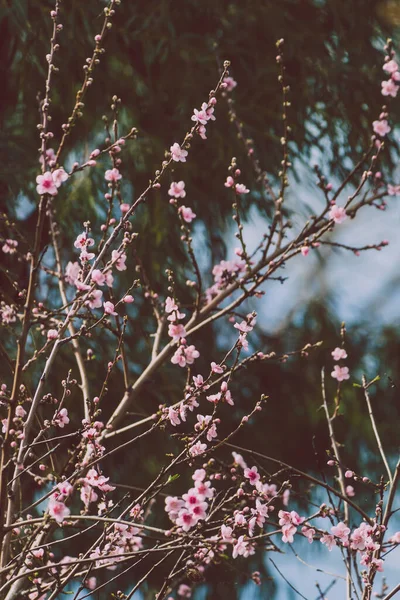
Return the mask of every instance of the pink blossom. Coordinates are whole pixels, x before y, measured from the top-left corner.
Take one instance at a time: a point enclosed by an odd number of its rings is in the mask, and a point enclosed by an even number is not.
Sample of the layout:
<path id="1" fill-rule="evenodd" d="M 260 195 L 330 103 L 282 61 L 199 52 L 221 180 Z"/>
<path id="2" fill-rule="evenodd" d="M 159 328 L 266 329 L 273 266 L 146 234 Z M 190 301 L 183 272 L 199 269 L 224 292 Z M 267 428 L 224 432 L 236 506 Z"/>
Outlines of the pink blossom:
<path id="1" fill-rule="evenodd" d="M 251 485 L 256 485 L 257 481 L 260 479 L 260 475 L 258 472 L 258 468 L 254 465 L 251 469 L 249 468 L 245 468 L 244 471 L 244 476 L 249 479 L 249 481 Z"/>
<path id="2" fill-rule="evenodd" d="M 338 366 L 340 365 L 335 365 L 331 375 L 334 378 L 339 382 L 350 379 L 349 371 L 348 367 L 343 366 L 343 367 Z"/>
<path id="3" fill-rule="evenodd" d="M 168 194 L 173 197 L 178 198 L 184 198 L 186 195 L 185 187 L 185 183 L 184 181 L 180 181 L 178 182 L 172 182 L 168 191 Z"/>
<path id="4" fill-rule="evenodd" d="M 209 442 L 211 442 L 213 438 L 216 438 L 218 434 L 217 433 L 216 425 L 217 424 L 213 423 L 206 433 L 206 437 Z"/>
<path id="5" fill-rule="evenodd" d="M 303 526 L 301 530 L 301 531 L 303 534 L 308 540 L 310 544 L 313 542 L 313 536 L 314 536 L 316 532 L 315 529 L 309 527 Z"/>
<path id="6" fill-rule="evenodd" d="M 381 119 L 383 120 L 375 120 L 373 123 L 373 129 L 375 133 L 382 137 L 383 137 L 388 134 L 391 130 L 391 129 L 386 119 Z"/>
<path id="7" fill-rule="evenodd" d="M 106 278 L 106 277 L 102 272 L 102 271 L 98 269 L 93 269 L 91 277 L 92 281 L 98 285 L 103 286 L 105 282 Z"/>
<path id="8" fill-rule="evenodd" d="M 233 541 L 232 535 L 233 531 L 232 527 L 227 526 L 223 524 L 222 526 L 221 524 L 221 536 L 223 541 L 228 543 L 232 543 Z"/>
<path id="9" fill-rule="evenodd" d="M 238 329 L 241 333 L 247 333 L 252 331 L 253 327 L 253 323 L 250 324 L 243 320 L 241 323 L 236 323 L 234 324 L 234 328 Z"/>
<path id="10" fill-rule="evenodd" d="M 134 300 L 133 296 L 128 294 L 129 295 L 124 296 L 123 301 L 125 303 L 133 303 L 134 301 Z"/>
<path id="11" fill-rule="evenodd" d="M 301 253 L 305 258 L 308 255 L 310 250 L 309 246 L 304 246 L 302 247 L 301 248 Z"/>
<path id="12" fill-rule="evenodd" d="M 172 160 L 178 162 L 186 162 L 186 157 L 189 153 L 184 149 L 182 149 L 180 145 L 178 143 L 174 143 L 170 148 Z"/>
<path id="13" fill-rule="evenodd" d="M 171 323 L 168 328 L 168 335 L 174 340 L 172 341 L 177 341 L 182 338 L 186 337 L 186 332 L 185 327 L 181 324 L 173 324 Z"/>
<path id="14" fill-rule="evenodd" d="M 57 523 L 63 523 L 64 519 L 68 518 L 70 514 L 70 510 L 64 503 L 59 501 L 53 496 L 51 496 L 49 501 L 48 508 L 49 515 L 57 521 Z"/>
<path id="15" fill-rule="evenodd" d="M 57 339 L 58 335 L 58 331 L 55 329 L 49 329 L 47 333 L 47 338 L 49 341 L 52 340 Z"/>
<path id="16" fill-rule="evenodd" d="M 178 310 L 178 306 L 172 297 L 167 297 L 165 301 L 165 309 L 166 313 L 170 313 Z"/>
<path id="17" fill-rule="evenodd" d="M 180 424 L 179 413 L 173 407 L 169 407 L 168 412 L 168 418 L 170 421 L 171 425 L 175 426 Z"/>
<path id="18" fill-rule="evenodd" d="M 74 247 L 80 249 L 93 246 L 94 244 L 94 239 L 89 237 L 88 236 L 86 232 L 82 232 L 84 233 L 79 234 L 74 243 Z"/>
<path id="19" fill-rule="evenodd" d="M 42 175 L 38 175 L 36 178 L 37 185 L 36 190 L 38 194 L 42 195 L 47 193 L 53 196 L 58 193 L 56 184 L 53 179 L 52 173 L 47 171 Z"/>
<path id="20" fill-rule="evenodd" d="M 235 463 L 243 469 L 247 469 L 247 465 L 242 456 L 242 455 L 236 452 L 232 452 L 232 455 Z"/>
<path id="21" fill-rule="evenodd" d="M 250 190 L 243 184 L 239 184 L 239 183 L 235 185 L 235 189 L 238 194 L 246 194 L 250 192 Z"/>
<path id="22" fill-rule="evenodd" d="M 384 71 L 391 74 L 397 71 L 398 71 L 398 65 L 396 61 L 392 59 L 392 60 L 387 61 L 382 67 Z"/>
<path id="23" fill-rule="evenodd" d="M 232 176 L 228 176 L 224 184 L 225 187 L 229 188 L 234 186 L 234 180 Z"/>
<path id="24" fill-rule="evenodd" d="M 399 196 L 400 194 L 400 185 L 396 185 L 388 184 L 387 189 L 389 195 L 394 196 L 394 195 Z"/>
<path id="25" fill-rule="evenodd" d="M 389 540 L 389 542 L 396 544 L 400 544 L 400 531 L 397 531 Z"/>
<path id="26" fill-rule="evenodd" d="M 114 169 L 108 170 L 105 173 L 105 180 L 114 183 L 123 178 L 122 177 L 122 176 L 117 168 L 112 168 Z"/>
<path id="27" fill-rule="evenodd" d="M 40 155 L 39 161 L 42 166 L 44 162 L 49 163 L 55 160 L 56 154 L 55 156 L 55 152 L 53 148 L 49 148 L 46 150 L 45 157 L 45 161 L 43 158 L 43 154 Z"/>
<path id="28" fill-rule="evenodd" d="M 346 486 L 345 491 L 347 496 L 349 497 L 353 497 L 355 496 L 355 492 L 354 487 L 349 485 L 350 486 Z"/>
<path id="29" fill-rule="evenodd" d="M 233 90 L 237 85 L 237 82 L 230 76 L 228 76 L 224 78 L 223 82 L 226 86 L 225 89 L 229 92 Z"/>
<path id="30" fill-rule="evenodd" d="M 61 482 L 57 485 L 57 489 L 61 495 L 65 497 L 66 498 L 70 496 L 73 492 L 73 487 L 68 481 L 64 481 L 62 482 Z M 59 500 L 59 495 L 58 498 Z"/>
<path id="31" fill-rule="evenodd" d="M 100 290 L 94 290 L 88 295 L 88 299 L 86 301 L 87 306 L 91 309 L 98 308 L 102 307 L 102 300 L 103 292 Z"/>
<path id="32" fill-rule="evenodd" d="M 189 452 L 189 454 L 193 457 L 203 454 L 206 450 L 207 449 L 207 445 L 198 441 L 190 447 Z"/>
<path id="33" fill-rule="evenodd" d="M 374 557 L 371 561 L 371 565 L 375 566 L 376 571 L 381 572 L 383 572 L 384 571 L 383 566 L 383 559 L 379 559 Z"/>
<path id="34" fill-rule="evenodd" d="M 211 482 L 209 481 L 202 481 L 196 480 L 195 482 L 195 486 L 198 491 L 198 493 L 202 495 L 204 498 L 208 499 L 213 498 L 215 490 L 215 489 L 211 487 Z"/>
<path id="35" fill-rule="evenodd" d="M 200 124 L 204 125 L 207 123 L 208 119 L 206 112 L 203 110 L 198 111 L 197 109 L 194 109 L 194 113 L 191 118 L 191 120 Z"/>
<path id="36" fill-rule="evenodd" d="M 237 558 L 237 556 L 246 554 L 248 549 L 248 542 L 244 541 L 244 536 L 240 536 L 236 542 L 234 543 L 232 555 L 233 559 Z"/>
<path id="37" fill-rule="evenodd" d="M 336 540 L 335 540 L 333 535 L 325 534 L 320 538 L 320 541 L 321 543 L 326 545 L 329 551 L 332 551 L 332 548 L 337 545 Z"/>
<path id="38" fill-rule="evenodd" d="M 194 213 L 190 207 L 187 207 L 182 205 L 178 210 L 182 217 L 185 222 L 189 223 L 194 219 L 196 218 L 196 214 Z"/>
<path id="39" fill-rule="evenodd" d="M 178 517 L 176 520 L 176 524 L 180 527 L 185 531 L 189 531 L 189 529 L 195 525 L 196 525 L 197 521 L 196 517 L 194 516 L 192 512 L 185 508 L 184 508 L 179 511 Z"/>
<path id="40" fill-rule="evenodd" d="M 340 224 L 345 221 L 347 217 L 346 210 L 342 207 L 340 207 L 334 204 L 331 208 L 329 212 L 329 218 L 334 220 L 335 223 Z"/>
<path id="41" fill-rule="evenodd" d="M 89 504 L 93 502 L 96 502 L 98 498 L 98 495 L 93 489 L 90 485 L 84 485 L 81 487 L 80 496 L 81 500 L 84 504 L 87 509 L 89 505 Z"/>
<path id="42" fill-rule="evenodd" d="M 42 548 L 38 548 L 40 549 L 32 549 L 31 553 L 33 557 L 37 558 L 38 559 L 42 558 L 44 555 L 44 549 Z"/>
<path id="43" fill-rule="evenodd" d="M 399 88 L 391 78 L 390 80 L 381 82 L 382 87 L 382 91 L 381 92 L 383 96 L 387 96 L 396 97 Z"/>
<path id="44" fill-rule="evenodd" d="M 216 364 L 215 362 L 211 362 L 211 370 L 213 373 L 220 374 L 224 372 L 224 370 L 221 366 Z"/>
<path id="45" fill-rule="evenodd" d="M 53 180 L 57 188 L 59 188 L 63 182 L 64 182 L 68 179 L 68 175 L 62 166 L 61 168 L 54 170 L 52 173 Z"/>
<path id="46" fill-rule="evenodd" d="M 53 423 L 61 428 L 64 428 L 64 426 L 69 424 L 70 420 L 68 416 L 68 411 L 66 408 L 62 408 L 59 412 L 58 410 L 53 417 Z"/>
<path id="47" fill-rule="evenodd" d="M 285 543 L 293 543 L 294 539 L 294 536 L 297 530 L 295 526 L 291 524 L 287 524 L 287 525 L 282 526 L 282 541 Z"/>
<path id="48" fill-rule="evenodd" d="M 14 254 L 16 251 L 17 246 L 18 248 L 18 240 L 6 239 L 4 244 L 2 247 L 2 251 L 5 253 Z"/>
<path id="49" fill-rule="evenodd" d="M 22 406 L 23 405 L 17 405 L 15 412 L 16 417 L 20 418 L 24 418 L 26 415 L 27 414 L 25 410 Z"/>
<path id="50" fill-rule="evenodd" d="M 120 207 L 120 210 L 123 215 L 129 211 L 130 207 L 131 206 L 127 203 L 121 203 L 119 209 Z"/>
<path id="51" fill-rule="evenodd" d="M 124 271 L 128 268 L 125 264 L 125 263 L 127 259 L 125 252 L 116 250 L 113 250 L 111 255 L 112 261 L 119 272 Z"/>
<path id="52" fill-rule="evenodd" d="M 66 265 L 65 277 L 66 281 L 71 285 L 74 285 L 79 275 L 80 271 L 80 267 L 78 262 L 68 262 L 67 267 Z"/>
<path id="53" fill-rule="evenodd" d="M 16 322 L 16 313 L 13 307 L 9 305 L 5 304 L 1 305 L 0 313 L 2 321 L 5 324 L 9 324 L 15 322 Z"/>
<path id="54" fill-rule="evenodd" d="M 350 533 L 350 529 L 345 523 L 341 522 L 340 522 L 335 526 L 331 526 L 331 531 L 334 536 L 338 538 L 344 543 L 348 541 L 348 537 Z"/>
<path id="55" fill-rule="evenodd" d="M 103 305 L 105 314 L 112 315 L 116 316 L 118 313 L 114 310 L 115 308 L 113 303 L 109 301 L 105 301 Z"/>
<path id="56" fill-rule="evenodd" d="M 205 469 L 196 469 L 192 476 L 192 479 L 195 481 L 204 481 L 205 477 L 206 477 L 206 473 Z"/>
<path id="57" fill-rule="evenodd" d="M 350 470 L 346 470 L 345 474 L 344 474 L 346 478 L 350 478 L 354 477 L 354 472 Z"/>
<path id="58" fill-rule="evenodd" d="M 347 354 L 346 350 L 342 348 L 336 347 L 332 352 L 331 354 L 333 358 L 334 361 L 338 361 L 342 359 L 346 359 L 347 358 Z"/>

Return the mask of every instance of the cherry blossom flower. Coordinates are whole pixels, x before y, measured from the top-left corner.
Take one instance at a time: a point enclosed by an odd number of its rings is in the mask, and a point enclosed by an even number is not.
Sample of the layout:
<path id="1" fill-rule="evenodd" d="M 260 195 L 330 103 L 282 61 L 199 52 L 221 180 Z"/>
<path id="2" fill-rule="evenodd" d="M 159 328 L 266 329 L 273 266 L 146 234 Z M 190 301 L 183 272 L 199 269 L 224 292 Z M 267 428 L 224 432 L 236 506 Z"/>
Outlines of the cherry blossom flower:
<path id="1" fill-rule="evenodd" d="M 295 526 L 291 524 L 287 524 L 282 526 L 282 541 L 285 543 L 293 543 L 294 539 L 294 536 L 297 530 L 296 526 Z"/>
<path id="2" fill-rule="evenodd" d="M 234 186 L 235 184 L 234 180 L 232 176 L 228 176 L 224 184 L 225 187 L 229 188 Z"/>
<path id="3" fill-rule="evenodd" d="M 396 97 L 398 92 L 399 88 L 391 78 L 390 80 L 381 82 L 382 87 L 382 91 L 381 92 L 383 96 L 387 96 Z"/>
<path id="4" fill-rule="evenodd" d="M 174 143 L 170 148 L 172 159 L 176 162 L 186 162 L 186 158 L 188 154 L 186 150 L 181 148 L 181 147 L 178 143 Z"/>
<path id="5" fill-rule="evenodd" d="M 349 485 L 350 486 L 346 486 L 345 491 L 347 496 L 349 497 L 353 497 L 355 496 L 355 492 L 354 487 Z"/>
<path id="6" fill-rule="evenodd" d="M 348 541 L 348 537 L 350 533 L 350 529 L 345 523 L 341 522 L 339 522 L 336 526 L 332 526 L 331 529 L 331 533 L 336 537 L 340 539 L 344 546 Z"/>
<path id="7" fill-rule="evenodd" d="M 238 184 L 235 185 L 235 189 L 238 194 L 246 194 L 250 192 L 250 190 L 243 184 L 238 183 Z"/>
<path id="8" fill-rule="evenodd" d="M 57 523 L 63 523 L 64 519 L 68 518 L 70 514 L 70 510 L 64 503 L 59 501 L 53 496 L 51 496 L 49 501 L 48 508 L 49 515 L 57 521 Z"/>
<path id="9" fill-rule="evenodd" d="M 206 444 L 199 441 L 197 442 L 189 448 L 189 454 L 193 457 L 203 454 L 206 450 L 207 449 L 207 445 Z"/>
<path id="10" fill-rule="evenodd" d="M 179 413 L 173 407 L 169 407 L 168 412 L 168 418 L 170 421 L 171 425 L 175 426 L 180 424 Z"/>
<path id="11" fill-rule="evenodd" d="M 171 520 L 174 521 L 178 515 L 180 510 L 183 508 L 185 504 L 183 500 L 178 498 L 178 497 L 167 496 L 165 500 L 165 511 L 168 513 Z"/>
<path id="12" fill-rule="evenodd" d="M 2 251 L 6 254 L 8 253 L 13 255 L 16 251 L 17 246 L 18 248 L 18 240 L 6 239 L 5 242 L 2 247 Z"/>
<path id="13" fill-rule="evenodd" d="M 95 502 L 98 500 L 98 495 L 93 489 L 90 485 L 83 485 L 81 488 L 80 493 L 80 497 L 86 508 L 88 508 L 90 503 Z"/>
<path id="14" fill-rule="evenodd" d="M 222 366 L 216 364 L 215 362 L 211 362 L 211 370 L 213 373 L 220 374 L 224 372 L 224 370 Z"/>
<path id="15" fill-rule="evenodd" d="M 242 455 L 236 452 L 232 452 L 232 454 L 235 464 L 236 464 L 242 468 L 243 470 L 247 468 L 247 464 L 246 463 L 244 460 Z"/>
<path id="16" fill-rule="evenodd" d="M 387 120 L 385 119 L 381 119 L 383 120 L 375 120 L 373 123 L 373 129 L 375 133 L 382 137 L 383 137 L 388 134 L 391 130 L 391 128 L 388 124 Z"/>
<path id="17" fill-rule="evenodd" d="M 234 544 L 233 549 L 232 556 L 234 559 L 238 557 L 236 556 L 242 555 L 246 555 L 248 548 L 248 544 L 249 543 L 244 540 L 244 536 L 240 536 L 236 542 Z"/>
<path id="18" fill-rule="evenodd" d="M 63 182 L 64 182 L 68 179 L 68 175 L 62 166 L 60 168 L 53 171 L 52 174 L 53 180 L 57 188 L 59 188 Z"/>
<path id="19" fill-rule="evenodd" d="M 123 251 L 113 250 L 111 255 L 112 261 L 119 272 L 124 271 L 128 268 L 127 267 L 125 263 L 127 259 L 127 255 Z"/>
<path id="20" fill-rule="evenodd" d="M 206 112 L 203 110 L 198 111 L 197 109 L 194 109 L 194 113 L 191 118 L 191 120 L 200 124 L 204 125 L 207 123 L 208 119 Z"/>
<path id="21" fill-rule="evenodd" d="M 335 365 L 331 375 L 334 378 L 339 382 L 350 379 L 349 371 L 348 367 L 343 366 L 343 367 L 338 366 L 340 365 Z"/>
<path id="22" fill-rule="evenodd" d="M 301 254 L 306 257 L 309 253 L 310 249 L 309 246 L 303 246 L 301 249 Z"/>
<path id="23" fill-rule="evenodd" d="M 16 322 L 16 314 L 15 309 L 11 306 L 4 303 L 1 304 L 0 313 L 1 319 L 3 323 L 7 325 L 11 323 Z"/>
<path id="24" fill-rule="evenodd" d="M 123 301 L 125 303 L 130 304 L 128 303 L 133 303 L 134 301 L 134 300 L 133 296 L 128 294 L 129 295 L 124 296 Z"/>
<path id="25" fill-rule="evenodd" d="M 98 308 L 102 307 L 102 300 L 103 292 L 100 290 L 94 290 L 88 295 L 88 299 L 86 301 L 87 306 L 91 309 Z"/>
<path id="26" fill-rule="evenodd" d="M 179 514 L 176 520 L 176 525 L 177 525 L 187 532 L 191 528 L 197 523 L 197 520 L 195 516 L 192 512 L 185 508 L 183 508 L 179 513 Z"/>
<path id="27" fill-rule="evenodd" d="M 79 275 L 80 271 L 80 267 L 78 262 L 73 262 L 69 261 L 66 267 L 65 276 L 66 281 L 71 285 L 74 285 Z"/>
<path id="28" fill-rule="evenodd" d="M 36 178 L 37 185 L 36 189 L 37 193 L 41 195 L 46 194 L 52 195 L 53 196 L 58 194 L 57 186 L 53 179 L 52 172 L 47 171 L 42 175 L 38 175 Z"/>
<path id="29" fill-rule="evenodd" d="M 223 541 L 228 543 L 232 543 L 233 542 L 233 538 L 232 535 L 233 531 L 232 527 L 227 526 L 223 524 L 222 526 L 221 524 L 221 536 Z"/>
<path id="30" fill-rule="evenodd" d="M 391 74 L 395 72 L 399 69 L 398 65 L 396 61 L 392 59 L 385 63 L 382 68 L 383 68 L 384 71 Z"/>
<path id="31" fill-rule="evenodd" d="M 57 339 L 58 335 L 58 331 L 55 329 L 49 329 L 47 333 L 47 338 L 49 341 L 52 340 Z"/>
<path id="32" fill-rule="evenodd" d="M 237 82 L 230 76 L 228 76 L 223 79 L 223 83 L 224 83 L 226 87 L 225 88 L 228 92 L 232 91 L 237 85 Z"/>
<path id="33" fill-rule="evenodd" d="M 177 341 L 182 338 L 186 337 L 186 331 L 184 325 L 180 324 L 173 324 L 171 323 L 168 328 L 168 335 L 174 340 L 172 341 Z"/>
<path id="34" fill-rule="evenodd" d="M 394 195 L 399 196 L 400 194 L 400 185 L 396 185 L 388 184 L 387 189 L 389 195 L 394 196 Z"/>
<path id="35" fill-rule="evenodd" d="M 55 152 L 53 148 L 47 148 L 45 154 L 45 159 L 43 158 L 43 154 L 41 153 L 39 160 L 40 164 L 49 163 L 55 160 L 55 156 L 56 158 Z"/>
<path id="36" fill-rule="evenodd" d="M 122 176 L 117 168 L 112 168 L 114 169 L 108 170 L 105 173 L 105 180 L 111 182 L 115 183 L 121 179 L 122 179 Z"/>
<path id="37" fill-rule="evenodd" d="M 329 218 L 334 220 L 335 223 L 340 224 L 346 220 L 347 216 L 345 209 L 334 204 L 331 208 L 329 212 Z"/>
<path id="38" fill-rule="evenodd" d="M 315 529 L 311 528 L 312 527 L 303 526 L 301 530 L 301 531 L 303 534 L 308 540 L 310 544 L 313 542 L 313 536 L 314 536 L 316 532 Z"/>
<path id="39" fill-rule="evenodd" d="M 336 347 L 332 352 L 331 354 L 333 358 L 334 361 L 338 361 L 342 359 L 346 359 L 347 358 L 347 354 L 346 350 L 342 348 Z"/>
<path id="40" fill-rule="evenodd" d="M 23 405 L 17 405 L 15 412 L 16 417 L 20 418 L 24 418 L 26 415 L 27 414 L 25 410 L 22 406 Z M 5 433 L 4 431 L 3 433 Z"/>
<path id="41" fill-rule="evenodd" d="M 102 271 L 98 269 L 93 269 L 91 277 L 92 281 L 98 285 L 103 286 L 105 282 L 106 278 L 106 277 L 102 272 Z"/>
<path id="42" fill-rule="evenodd" d="M 173 197 L 178 198 L 184 198 L 186 195 L 185 187 L 185 183 L 184 181 L 180 181 L 178 182 L 172 182 L 168 191 L 168 194 Z"/>
<path id="43" fill-rule="evenodd" d="M 118 313 L 114 310 L 115 308 L 113 303 L 109 301 L 105 301 L 103 305 L 105 314 L 112 315 L 116 316 Z"/>
<path id="44" fill-rule="evenodd" d="M 203 469 L 196 469 L 192 476 L 192 479 L 195 481 L 204 481 L 205 477 L 206 477 L 206 473 L 205 469 L 201 468 Z"/>
<path id="45" fill-rule="evenodd" d="M 79 234 L 74 243 L 74 247 L 80 249 L 93 246 L 94 244 L 94 239 L 89 237 L 88 238 L 88 233 L 84 232 L 80 234 Z"/>
<path id="46" fill-rule="evenodd" d="M 251 468 L 247 468 L 247 466 L 244 470 L 244 476 L 249 479 L 250 484 L 255 486 L 258 480 L 259 482 L 260 476 L 259 472 L 258 474 L 258 469 L 255 465 Z"/>
<path id="47" fill-rule="evenodd" d="M 326 545 L 329 551 L 332 551 L 332 548 L 337 545 L 336 541 L 333 535 L 325 534 L 320 538 L 320 542 L 325 545 Z"/>
<path id="48" fill-rule="evenodd" d="M 188 223 L 189 223 L 196 218 L 196 214 L 194 213 L 190 207 L 187 207 L 183 205 L 179 207 L 178 211 L 181 215 L 184 221 Z"/>
<path id="49" fill-rule="evenodd" d="M 54 424 L 61 428 L 64 428 L 64 426 L 69 424 L 70 420 L 68 416 L 68 410 L 65 408 L 60 409 L 62 410 L 57 411 L 53 417 L 53 424 Z"/>

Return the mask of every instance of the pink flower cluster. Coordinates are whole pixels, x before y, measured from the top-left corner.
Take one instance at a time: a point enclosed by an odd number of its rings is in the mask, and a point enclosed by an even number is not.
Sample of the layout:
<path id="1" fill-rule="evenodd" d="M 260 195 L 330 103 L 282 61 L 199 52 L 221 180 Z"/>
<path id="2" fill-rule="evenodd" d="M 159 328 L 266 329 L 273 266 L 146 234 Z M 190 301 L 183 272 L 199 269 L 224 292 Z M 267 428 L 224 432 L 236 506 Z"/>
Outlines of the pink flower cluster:
<path id="1" fill-rule="evenodd" d="M 245 272 L 246 268 L 246 262 L 242 259 L 228 261 L 222 260 L 219 264 L 214 266 L 212 272 L 214 279 L 214 283 L 206 292 L 207 300 L 210 301 L 221 291 L 234 281 L 235 281 L 240 274 Z"/>
<path id="2" fill-rule="evenodd" d="M 36 183 L 38 184 L 36 188 L 37 193 L 41 195 L 48 194 L 54 196 L 58 194 L 58 189 L 61 185 L 64 182 L 68 179 L 68 175 L 62 167 L 52 172 L 47 171 L 43 174 L 36 177 Z"/>
<path id="3" fill-rule="evenodd" d="M 202 139 L 206 139 L 206 126 L 209 120 L 215 121 L 214 111 L 214 107 L 217 102 L 216 98 L 212 97 L 208 104 L 204 102 L 202 105 L 200 110 L 194 109 L 194 114 L 192 115 L 191 120 L 198 124 L 197 132 Z"/>
<path id="4" fill-rule="evenodd" d="M 192 528 L 200 521 L 206 519 L 207 515 L 208 504 L 207 500 L 213 498 L 215 491 L 211 486 L 211 482 L 205 480 L 207 472 L 203 469 L 197 469 L 194 473 L 192 477 L 194 481 L 194 487 L 189 489 L 187 493 L 183 494 L 182 498 L 169 496 L 165 500 L 165 509 L 171 521 L 177 526 L 186 532 Z"/>
<path id="5" fill-rule="evenodd" d="M 280 510 L 278 514 L 279 520 L 279 525 L 281 526 L 282 536 L 282 541 L 285 543 L 293 543 L 294 539 L 294 536 L 297 531 L 297 527 L 304 522 L 305 518 L 304 517 L 300 517 L 296 511 L 291 511 L 291 512 Z"/>
<path id="6" fill-rule="evenodd" d="M 6 239 L 2 247 L 2 251 L 6 254 L 11 254 L 15 253 L 18 246 L 18 241 L 16 240 L 10 239 Z"/>
<path id="7" fill-rule="evenodd" d="M 392 57 L 387 57 L 388 59 L 383 66 L 383 70 L 390 76 L 389 80 L 382 82 L 382 95 L 387 96 L 396 97 L 399 89 L 400 75 L 399 68 L 398 64 L 394 58 L 394 52 Z"/>
<path id="8" fill-rule="evenodd" d="M 349 368 L 346 366 L 334 365 L 334 369 L 330 375 L 339 382 L 350 379 Z M 331 353 L 334 361 L 339 361 L 343 359 L 347 358 L 347 352 L 342 348 L 338 347 Z"/>

